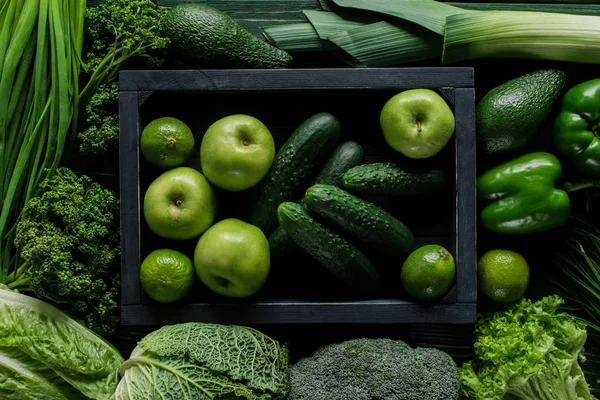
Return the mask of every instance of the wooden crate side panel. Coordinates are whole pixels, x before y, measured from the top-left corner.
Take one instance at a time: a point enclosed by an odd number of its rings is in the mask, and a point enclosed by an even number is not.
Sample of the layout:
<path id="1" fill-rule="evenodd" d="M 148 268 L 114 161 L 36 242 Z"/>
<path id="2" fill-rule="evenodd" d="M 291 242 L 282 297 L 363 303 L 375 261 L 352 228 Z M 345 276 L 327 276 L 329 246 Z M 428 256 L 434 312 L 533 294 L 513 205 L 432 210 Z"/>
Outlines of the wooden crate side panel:
<path id="1" fill-rule="evenodd" d="M 137 304 L 141 303 L 141 290 L 139 276 L 139 271 L 141 262 L 140 249 L 140 207 L 139 170 L 139 109 L 137 92 L 121 92 L 119 105 L 120 111 L 120 141 L 119 145 L 121 218 L 121 247 L 122 251 L 121 286 L 122 305 Z"/>

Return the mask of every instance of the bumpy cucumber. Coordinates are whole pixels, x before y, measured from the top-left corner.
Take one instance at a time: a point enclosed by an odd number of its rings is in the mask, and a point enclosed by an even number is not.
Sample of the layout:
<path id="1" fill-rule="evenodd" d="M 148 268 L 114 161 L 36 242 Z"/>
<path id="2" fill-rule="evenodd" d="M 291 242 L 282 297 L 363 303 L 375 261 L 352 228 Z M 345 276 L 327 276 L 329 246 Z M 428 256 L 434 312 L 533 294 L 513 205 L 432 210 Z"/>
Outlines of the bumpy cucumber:
<path id="1" fill-rule="evenodd" d="M 257 196 L 252 205 L 247 222 L 258 227 L 266 234 L 270 234 L 277 224 L 277 208 L 282 202 L 294 200 L 310 182 L 340 138 L 340 122 L 330 113 L 319 113 L 310 117 L 295 130 L 279 151 L 267 175 L 259 184 L 257 191 Z"/>
<path id="2" fill-rule="evenodd" d="M 364 149 L 357 143 L 353 141 L 347 141 L 336 147 L 328 159 L 317 177 L 312 184 L 327 184 L 341 187 L 343 174 L 353 167 L 361 164 L 364 160 Z M 272 257 L 276 258 L 284 255 L 290 252 L 295 246 L 294 241 L 286 235 L 284 230 L 279 226 L 269 235 L 269 243 Z M 304 204 L 304 195 L 299 200 L 300 204 Z"/>
<path id="3" fill-rule="evenodd" d="M 436 193 L 442 190 L 447 185 L 447 178 L 443 171 L 439 168 L 419 169 L 421 170 L 403 168 L 390 162 L 384 163 L 375 163 L 356 166 L 345 173 L 343 179 L 343 187 L 351 191 L 382 195 L 401 196 L 409 196 Z"/>
<path id="4" fill-rule="evenodd" d="M 307 208 L 297 203 L 285 202 L 278 207 L 278 217 L 280 225 L 296 244 L 309 254 L 327 270 L 351 289 L 363 293 L 374 293 L 380 288 L 381 284 L 380 278 L 374 266 L 368 258 L 348 241 L 325 227 L 311 216 Z"/>
<path id="5" fill-rule="evenodd" d="M 346 191 L 334 186 L 317 184 L 307 190 L 305 200 L 308 208 L 338 226 L 345 231 L 364 242 L 372 244 L 391 254 L 406 254 L 413 250 L 414 236 L 407 226 L 393 216 L 376 205 L 352 195 Z"/>

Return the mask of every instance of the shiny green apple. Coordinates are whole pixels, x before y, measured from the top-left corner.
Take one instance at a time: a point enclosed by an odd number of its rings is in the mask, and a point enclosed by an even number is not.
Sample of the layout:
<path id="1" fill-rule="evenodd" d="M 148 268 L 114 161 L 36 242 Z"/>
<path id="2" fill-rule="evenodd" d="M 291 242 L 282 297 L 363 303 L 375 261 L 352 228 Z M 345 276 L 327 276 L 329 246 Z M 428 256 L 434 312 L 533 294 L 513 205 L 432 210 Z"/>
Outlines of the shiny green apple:
<path id="1" fill-rule="evenodd" d="M 262 231 L 255 226 L 234 218 L 220 221 L 208 229 L 200 238 L 195 248 L 194 261 L 196 272 L 200 280 L 210 289 L 216 293 L 225 296 L 239 298 L 252 296 L 262 288 L 268 277 L 270 268 L 270 252 L 268 240 Z"/>
<path id="2" fill-rule="evenodd" d="M 216 194 L 207 179 L 197 170 L 187 167 L 179 167 L 164 172 L 151 183 L 144 196 L 144 216 L 149 228 L 156 234 L 167 239 L 182 240 L 195 239 L 210 227 L 215 217 L 217 204 Z"/>
<path id="3" fill-rule="evenodd" d="M 385 140 L 392 148 L 410 158 L 421 159 L 432 157 L 445 147 L 453 135 L 455 127 L 455 118 L 452 111 L 444 99 L 433 90 L 425 89 L 414 89 L 401 92 L 388 100 L 382 109 L 380 116 L 380 124 Z"/>
<path id="4" fill-rule="evenodd" d="M 208 180 L 216 186 L 224 190 L 238 192 L 249 188 L 257 184 L 267 173 L 275 157 L 275 146 L 273 138 L 268 128 L 258 119 L 248 115 L 240 114 L 235 114 L 220 119 L 212 124 L 207 130 L 201 143 L 200 156 L 202 170 Z"/>

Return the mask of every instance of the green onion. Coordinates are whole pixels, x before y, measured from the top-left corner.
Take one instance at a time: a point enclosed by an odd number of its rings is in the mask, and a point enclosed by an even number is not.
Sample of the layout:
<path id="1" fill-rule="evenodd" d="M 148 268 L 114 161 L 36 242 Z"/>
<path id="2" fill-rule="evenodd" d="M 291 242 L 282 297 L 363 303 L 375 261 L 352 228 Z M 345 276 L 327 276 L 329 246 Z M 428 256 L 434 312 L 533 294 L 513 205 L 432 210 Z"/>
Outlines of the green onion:
<path id="1" fill-rule="evenodd" d="M 330 40 L 362 64 L 368 67 L 382 67 L 440 57 L 442 53 L 443 37 L 421 27 L 407 24 L 403 26 L 382 21 L 346 31 L 330 37 Z"/>
<path id="2" fill-rule="evenodd" d="M 290 52 L 313 51 L 330 50 L 333 46 L 320 38 L 313 26 L 309 23 L 295 23 L 293 24 L 286 24 L 261 27 L 262 32 L 269 43 L 283 50 Z"/>
<path id="3" fill-rule="evenodd" d="M 446 18 L 457 13 L 478 13 L 478 11 L 466 10 L 433 0 L 333 0 L 333 2 L 339 6 L 349 8 L 375 12 L 399 18 L 417 24 L 438 34 L 443 35 L 445 30 L 446 22 Z"/>
<path id="4" fill-rule="evenodd" d="M 556 61 L 564 61 L 584 63 L 600 63 L 600 18 L 595 16 L 574 15 L 536 12 L 496 11 L 486 11 L 467 14 L 452 15 L 448 17 L 443 51 L 442 62 L 446 64 L 469 59 L 489 57 L 502 58 L 541 59 Z"/>
<path id="5" fill-rule="evenodd" d="M 77 119 L 78 97 L 78 79 L 81 62 L 85 0 L 0 0 L 0 109 L 0 231 L 0 283 L 6 284 L 8 276 L 19 262 L 13 243 L 16 228 L 26 202 L 34 196 L 41 180 L 53 174 L 61 161 L 68 139 Z"/>

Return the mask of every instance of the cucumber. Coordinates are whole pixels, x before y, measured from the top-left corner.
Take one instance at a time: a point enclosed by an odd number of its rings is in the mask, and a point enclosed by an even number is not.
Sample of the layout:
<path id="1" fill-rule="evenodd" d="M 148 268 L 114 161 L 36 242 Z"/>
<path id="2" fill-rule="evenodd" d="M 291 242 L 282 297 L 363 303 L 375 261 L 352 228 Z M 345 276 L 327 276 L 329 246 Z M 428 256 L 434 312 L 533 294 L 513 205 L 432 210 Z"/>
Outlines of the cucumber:
<path id="1" fill-rule="evenodd" d="M 403 223 L 390 214 L 374 204 L 359 198 L 335 186 L 318 184 L 309 188 L 306 193 L 305 200 L 309 210 L 313 211 L 363 242 L 369 243 L 389 254 L 407 254 L 413 250 L 414 242 L 414 235 Z"/>
<path id="2" fill-rule="evenodd" d="M 331 154 L 317 177 L 312 184 L 326 184 L 341 187 L 343 183 L 343 175 L 352 168 L 363 163 L 364 159 L 364 150 L 361 145 L 353 141 L 346 141 L 337 146 Z"/>
<path id="3" fill-rule="evenodd" d="M 257 187 L 257 195 L 251 207 L 247 222 L 258 227 L 267 235 L 277 226 L 277 208 L 282 202 L 294 200 L 310 182 L 340 138 L 340 123 L 331 113 L 319 113 L 310 117 L 296 129 L 278 152 L 269 171 Z"/>
<path id="4" fill-rule="evenodd" d="M 343 174 L 351 168 L 364 162 L 364 149 L 357 143 L 353 141 L 347 141 L 339 145 L 332 153 L 326 162 L 318 176 L 313 182 L 313 184 L 327 184 L 341 187 Z M 287 236 L 281 226 L 278 226 L 268 238 L 272 257 L 280 257 L 292 251 L 295 245 L 292 239 Z M 303 194 L 299 200 L 300 204 L 304 204 L 304 197 Z"/>
<path id="5" fill-rule="evenodd" d="M 372 294 L 381 288 L 381 280 L 374 266 L 368 258 L 348 241 L 325 227 L 311 216 L 307 208 L 297 203 L 285 202 L 278 207 L 278 219 L 280 224 L 285 231 L 294 241 L 300 247 L 314 258 L 330 273 L 351 289 L 364 294 Z"/>
<path id="6" fill-rule="evenodd" d="M 409 169 L 401 167 L 390 162 L 360 165 L 355 167 L 346 172 L 343 177 L 343 187 L 348 190 L 370 194 L 397 196 L 410 196 L 436 193 L 443 190 L 447 184 L 447 179 L 445 173 L 439 168 L 417 169 Z"/>

